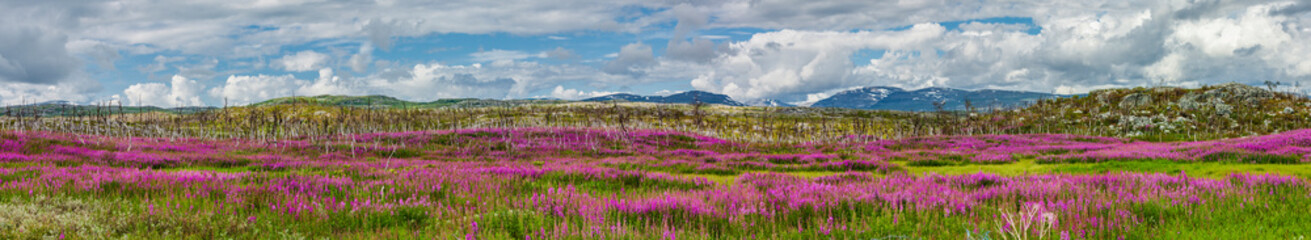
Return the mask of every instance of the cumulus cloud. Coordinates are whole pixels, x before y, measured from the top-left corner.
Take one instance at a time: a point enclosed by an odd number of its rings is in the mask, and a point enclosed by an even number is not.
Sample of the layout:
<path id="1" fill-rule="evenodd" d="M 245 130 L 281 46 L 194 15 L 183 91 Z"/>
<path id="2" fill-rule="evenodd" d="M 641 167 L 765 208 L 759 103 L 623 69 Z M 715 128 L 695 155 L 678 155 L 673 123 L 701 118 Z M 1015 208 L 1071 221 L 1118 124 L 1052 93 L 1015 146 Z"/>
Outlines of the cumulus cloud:
<path id="1" fill-rule="evenodd" d="M 94 99 L 90 97 L 94 92 L 102 90 L 99 83 L 88 79 L 74 77 L 73 80 L 55 84 L 37 84 L 17 82 L 0 82 L 0 104 L 11 105 L 27 104 L 59 100 L 77 102 L 86 102 Z"/>
<path id="2" fill-rule="evenodd" d="M 333 68 L 324 68 L 319 70 L 319 77 L 311 83 L 299 87 L 296 93 L 308 96 L 327 95 L 350 95 L 359 93 L 359 87 L 351 82 L 342 79 L 342 77 L 335 75 Z M 304 82 L 297 82 L 303 85 Z"/>
<path id="3" fill-rule="evenodd" d="M 330 94 L 335 95 L 386 95 L 414 101 L 428 101 L 446 98 L 483 98 L 498 99 L 531 97 L 546 94 L 557 95 L 551 89 L 561 83 L 592 81 L 593 85 L 611 82 L 623 82 L 620 78 L 608 77 L 594 68 L 571 65 L 549 65 L 532 62 L 505 60 L 490 64 L 448 65 L 434 63 L 413 65 L 407 68 L 388 68 L 367 76 L 355 77 L 337 75 L 332 68 L 319 69 L 319 76 L 315 79 L 298 79 L 292 75 L 234 75 L 227 78 L 224 84 L 210 90 L 209 94 L 216 99 L 226 99 L 233 104 L 249 104 L 273 98 L 296 95 L 305 96 Z M 604 93 L 599 91 L 586 92 L 561 89 L 563 95 L 576 97 Z"/>
<path id="4" fill-rule="evenodd" d="M 723 55 L 716 59 L 714 69 L 699 76 L 690 83 L 698 89 L 725 93 L 736 98 L 749 100 L 776 96 L 801 95 L 839 88 L 874 83 L 865 79 L 851 77 L 853 65 L 849 56 L 860 49 L 925 49 L 923 44 L 931 42 L 942 36 L 946 30 L 941 26 L 934 24 L 921 24 L 904 31 L 820 32 L 794 31 L 788 30 L 758 34 L 746 41 L 733 43 L 729 47 L 732 53 Z"/>
<path id="5" fill-rule="evenodd" d="M 304 71 L 312 71 L 321 68 L 329 59 L 328 55 L 309 50 L 305 50 L 292 55 L 287 55 L 277 61 L 278 67 L 288 71 L 295 71 L 299 72 Z"/>
<path id="6" fill-rule="evenodd" d="M 570 100 L 574 100 L 611 95 L 619 92 L 599 91 L 584 91 L 571 88 L 566 89 L 562 86 L 558 85 L 551 91 L 550 97 L 554 98 Z"/>
<path id="7" fill-rule="evenodd" d="M 696 89 L 722 92 L 743 100 L 771 98 L 802 102 L 824 96 L 823 92 L 854 87 L 884 85 L 911 88 L 930 87 L 997 88 L 1051 92 L 1076 93 L 1098 88 L 1136 86 L 1160 83 L 1189 86 L 1235 81 L 1253 83 L 1267 80 L 1304 81 L 1311 72 L 1306 44 L 1311 31 L 1301 25 L 1304 19 L 1272 14 L 1293 5 L 1289 3 L 1218 2 L 1214 4 L 1173 5 L 1161 3 L 1096 11 L 1075 11 L 1070 8 L 1034 8 L 1039 13 L 1049 14 L 1034 18 L 1034 24 L 1041 28 L 1041 34 L 1030 34 L 1027 27 L 1010 24 L 966 23 L 953 30 L 937 24 L 919 24 L 904 30 L 868 31 L 835 31 L 785 30 L 755 34 L 748 40 L 729 44 L 727 51 L 714 59 L 712 68 L 691 82 Z M 862 50 L 884 51 L 883 56 L 864 62 L 851 62 L 851 54 Z"/>
<path id="8" fill-rule="evenodd" d="M 418 64 L 409 72 L 396 78 L 378 78 L 371 81 L 371 85 L 378 86 L 384 89 L 389 89 L 398 95 L 425 100 L 432 100 L 442 98 L 474 97 L 481 98 L 505 98 L 510 92 L 516 83 L 514 79 L 502 77 L 488 77 L 480 78 L 471 73 L 464 71 L 463 66 L 449 66 L 437 64 L 426 65 Z"/>
<path id="9" fill-rule="evenodd" d="M 133 84 L 123 91 L 123 95 L 126 99 L 128 104 L 133 105 L 147 106 L 170 107 L 201 106 L 205 105 L 199 96 L 205 88 L 196 81 L 179 75 L 174 75 L 169 84 L 159 83 L 143 83 Z"/>
<path id="10" fill-rule="evenodd" d="M 238 96 L 255 101 L 261 91 L 239 84 L 255 84 L 275 88 L 266 94 L 353 93 L 385 94 L 416 99 L 432 99 L 444 96 L 504 98 L 549 95 L 574 96 L 600 89 L 621 89 L 653 83 L 688 83 L 696 89 L 726 93 L 742 101 L 763 98 L 802 102 L 842 89 L 865 86 L 992 88 L 1075 93 L 1102 87 L 1134 86 L 1157 81 L 1175 85 L 1213 84 L 1230 81 L 1306 81 L 1311 74 L 1311 20 L 1308 1 L 1256 0 L 1218 1 L 972 1 L 968 2 L 745 0 L 711 1 L 446 1 L 436 4 L 418 1 L 360 1 L 329 4 L 296 4 L 304 1 L 259 1 L 246 3 L 179 1 L 142 3 L 134 0 L 111 2 L 74 0 L 70 1 L 0 1 L 0 22 L 19 22 L 0 27 L 0 101 L 10 102 L 16 97 L 61 96 L 92 100 L 97 82 L 86 81 L 85 64 L 113 67 L 115 61 L 156 54 L 155 63 L 132 67 L 152 76 L 160 71 L 202 81 L 218 75 L 232 75 L 210 92 L 212 97 Z M 424 37 L 447 33 L 530 35 L 553 43 L 591 39 L 574 33 L 633 34 L 643 39 L 670 38 L 659 58 L 652 47 L 639 42 L 624 46 L 607 59 L 581 59 L 580 55 L 562 47 L 540 52 L 493 49 L 468 56 L 479 65 L 399 64 L 373 52 L 398 47 L 398 37 Z M 725 30 L 748 28 L 760 31 L 744 41 L 733 42 L 723 35 L 697 36 L 704 30 Z M 288 75 L 251 75 L 259 66 L 295 72 L 320 71 L 317 79 L 296 79 Z M 1032 24 L 984 22 L 945 23 L 1001 17 L 1032 19 Z M 281 56 L 283 46 L 308 44 L 313 50 Z M 877 59 L 852 61 L 854 53 L 869 50 L 884 53 Z M 173 91 L 176 86 L 160 83 L 136 88 Z M 190 102 L 190 98 L 160 98 L 156 101 Z M 343 49 L 355 43 L 362 43 L 353 55 Z M 211 65 L 220 60 L 241 70 Z M 548 58 L 568 61 L 531 62 Z"/>
<path id="11" fill-rule="evenodd" d="M 305 81 L 296 79 L 293 75 L 261 75 L 245 76 L 232 75 L 227 78 L 224 85 L 212 88 L 209 93 L 213 97 L 221 99 L 234 105 L 245 105 L 275 98 L 293 96 L 300 87 L 307 84 Z"/>

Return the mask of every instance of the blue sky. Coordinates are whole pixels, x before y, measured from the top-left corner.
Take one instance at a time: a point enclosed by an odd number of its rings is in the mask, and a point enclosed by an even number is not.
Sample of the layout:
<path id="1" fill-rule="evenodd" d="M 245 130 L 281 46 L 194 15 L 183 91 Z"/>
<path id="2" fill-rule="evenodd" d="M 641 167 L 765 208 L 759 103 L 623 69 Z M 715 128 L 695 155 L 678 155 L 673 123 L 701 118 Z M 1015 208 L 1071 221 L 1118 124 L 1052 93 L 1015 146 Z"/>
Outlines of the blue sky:
<path id="1" fill-rule="evenodd" d="M 243 104 L 292 95 L 388 95 L 419 102 L 447 98 L 547 98 L 578 99 L 615 93 L 666 94 L 689 90 L 716 91 L 747 102 L 774 99 L 805 105 L 844 90 L 866 86 L 984 88 L 1079 94 L 1097 88 L 1159 85 L 1194 86 L 1227 82 L 1258 83 L 1268 80 L 1295 83 L 1311 80 L 1309 4 L 1305 1 L 1236 1 L 1202 4 L 1172 1 L 977 1 L 944 3 L 933 1 L 792 1 L 788 0 L 679 2 L 647 1 L 405 1 L 257 0 L 158 2 L 141 0 L 77 1 L 0 1 L 0 92 L 3 104 L 60 100 L 83 103 L 121 101 L 127 104 L 175 106 Z"/>

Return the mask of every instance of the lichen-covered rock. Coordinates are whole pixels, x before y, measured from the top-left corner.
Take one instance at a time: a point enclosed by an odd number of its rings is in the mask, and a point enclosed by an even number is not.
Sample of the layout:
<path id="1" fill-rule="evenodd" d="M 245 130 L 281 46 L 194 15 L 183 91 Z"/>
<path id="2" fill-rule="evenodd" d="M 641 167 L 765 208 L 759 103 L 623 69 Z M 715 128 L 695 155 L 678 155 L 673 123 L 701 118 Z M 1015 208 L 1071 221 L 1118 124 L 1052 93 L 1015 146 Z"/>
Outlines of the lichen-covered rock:
<path id="1" fill-rule="evenodd" d="M 1189 111 L 1204 109 L 1215 109 L 1218 114 L 1225 115 L 1231 114 L 1234 107 L 1228 104 L 1236 104 L 1255 105 L 1259 104 L 1263 101 L 1275 97 L 1274 93 L 1267 90 L 1256 87 L 1235 83 L 1228 83 L 1219 85 L 1212 89 L 1200 92 L 1190 92 L 1181 97 L 1176 103 L 1182 110 Z"/>
<path id="2" fill-rule="evenodd" d="M 1232 114 L 1233 110 L 1233 106 L 1221 103 L 1218 103 L 1214 105 L 1217 114 L 1225 116 Z"/>
<path id="3" fill-rule="evenodd" d="M 1119 91 L 1116 89 L 1100 89 L 1089 92 L 1089 96 L 1094 97 L 1100 104 L 1104 105 L 1108 105 L 1112 103 L 1113 99 L 1113 95 Z"/>
<path id="4" fill-rule="evenodd" d="M 1131 93 L 1122 98 L 1119 104 L 1119 107 L 1126 109 L 1138 108 L 1136 107 L 1151 105 L 1153 101 L 1152 96 L 1148 94 L 1138 93 Z"/>

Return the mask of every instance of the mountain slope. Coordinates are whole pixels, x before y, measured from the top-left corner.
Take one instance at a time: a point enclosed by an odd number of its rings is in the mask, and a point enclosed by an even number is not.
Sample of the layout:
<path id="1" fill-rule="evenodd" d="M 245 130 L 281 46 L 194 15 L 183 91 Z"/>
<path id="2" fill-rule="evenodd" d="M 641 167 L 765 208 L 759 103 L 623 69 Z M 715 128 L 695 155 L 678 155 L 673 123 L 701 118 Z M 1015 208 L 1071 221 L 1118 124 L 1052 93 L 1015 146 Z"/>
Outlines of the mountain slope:
<path id="1" fill-rule="evenodd" d="M 546 103 L 561 103 L 567 101 L 559 100 L 534 100 L 530 99 L 520 100 L 503 100 L 464 98 L 452 99 L 443 99 L 427 102 L 416 102 L 401 100 L 393 97 L 380 95 L 360 96 L 320 95 L 321 96 L 298 97 L 285 97 L 272 99 L 249 105 L 254 107 L 293 104 L 304 104 L 326 106 L 335 106 L 377 108 L 421 108 L 452 107 L 463 108 L 499 106 Z"/>
<path id="2" fill-rule="evenodd" d="M 830 97 L 815 103 L 811 107 L 848 108 L 857 109 L 880 110 L 917 111 L 933 111 L 938 110 L 937 104 L 942 104 L 942 110 L 967 110 L 967 101 L 977 109 L 982 109 L 1020 106 L 1043 99 L 1062 97 L 1067 96 L 1043 93 L 1000 90 L 980 90 L 974 91 L 946 88 L 928 88 L 911 91 L 893 87 L 867 87 L 840 92 Z"/>
<path id="3" fill-rule="evenodd" d="M 737 101 L 726 95 L 712 93 L 701 91 L 689 91 L 667 96 L 645 96 L 623 93 L 585 99 L 580 101 L 595 102 L 609 101 L 616 100 L 634 102 L 665 103 L 672 103 L 693 104 L 698 102 L 708 104 L 714 104 L 730 106 L 747 106 L 747 105 Z"/>
<path id="4" fill-rule="evenodd" d="M 81 105 L 66 101 L 49 101 L 39 103 L 11 106 L 7 106 L 0 110 L 0 116 L 22 116 L 26 117 L 39 116 L 43 117 L 64 116 L 84 116 L 103 115 L 126 114 L 153 112 L 160 112 L 180 114 L 187 114 L 200 112 L 215 109 L 215 107 L 188 107 L 166 108 L 147 106 L 142 107 L 123 105 Z"/>

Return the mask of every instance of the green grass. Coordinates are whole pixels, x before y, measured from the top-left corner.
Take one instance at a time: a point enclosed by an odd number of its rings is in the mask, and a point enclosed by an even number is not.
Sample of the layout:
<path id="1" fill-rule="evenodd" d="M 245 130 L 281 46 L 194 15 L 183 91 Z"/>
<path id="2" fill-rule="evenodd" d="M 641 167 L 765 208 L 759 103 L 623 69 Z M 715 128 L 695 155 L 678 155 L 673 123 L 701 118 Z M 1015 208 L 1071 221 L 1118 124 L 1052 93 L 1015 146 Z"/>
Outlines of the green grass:
<path id="1" fill-rule="evenodd" d="M 931 173 L 950 175 L 984 172 L 1010 176 L 1032 174 L 1066 173 L 1071 174 L 1094 174 L 1120 172 L 1164 173 L 1170 174 L 1185 173 L 1190 176 L 1222 179 L 1233 173 L 1273 173 L 1297 176 L 1303 178 L 1311 178 L 1311 164 L 1249 164 L 1214 162 L 1204 162 L 1186 163 L 1162 160 L 1142 161 L 1113 161 L 1094 163 L 1076 163 L 1040 164 L 1031 159 L 1025 159 L 1005 164 L 991 164 L 983 165 L 977 164 L 950 166 L 927 167 L 923 166 L 905 166 L 910 173 L 921 175 Z"/>
<path id="2" fill-rule="evenodd" d="M 750 171 L 745 173 L 728 175 L 704 174 L 676 174 L 676 175 L 688 177 L 698 177 L 705 178 L 720 185 L 729 186 L 734 185 L 736 180 L 743 174 L 750 173 L 781 173 L 805 178 L 812 179 L 817 177 L 828 176 L 842 173 L 843 172 L 827 171 L 788 171 L 784 172 L 776 171 Z"/>

